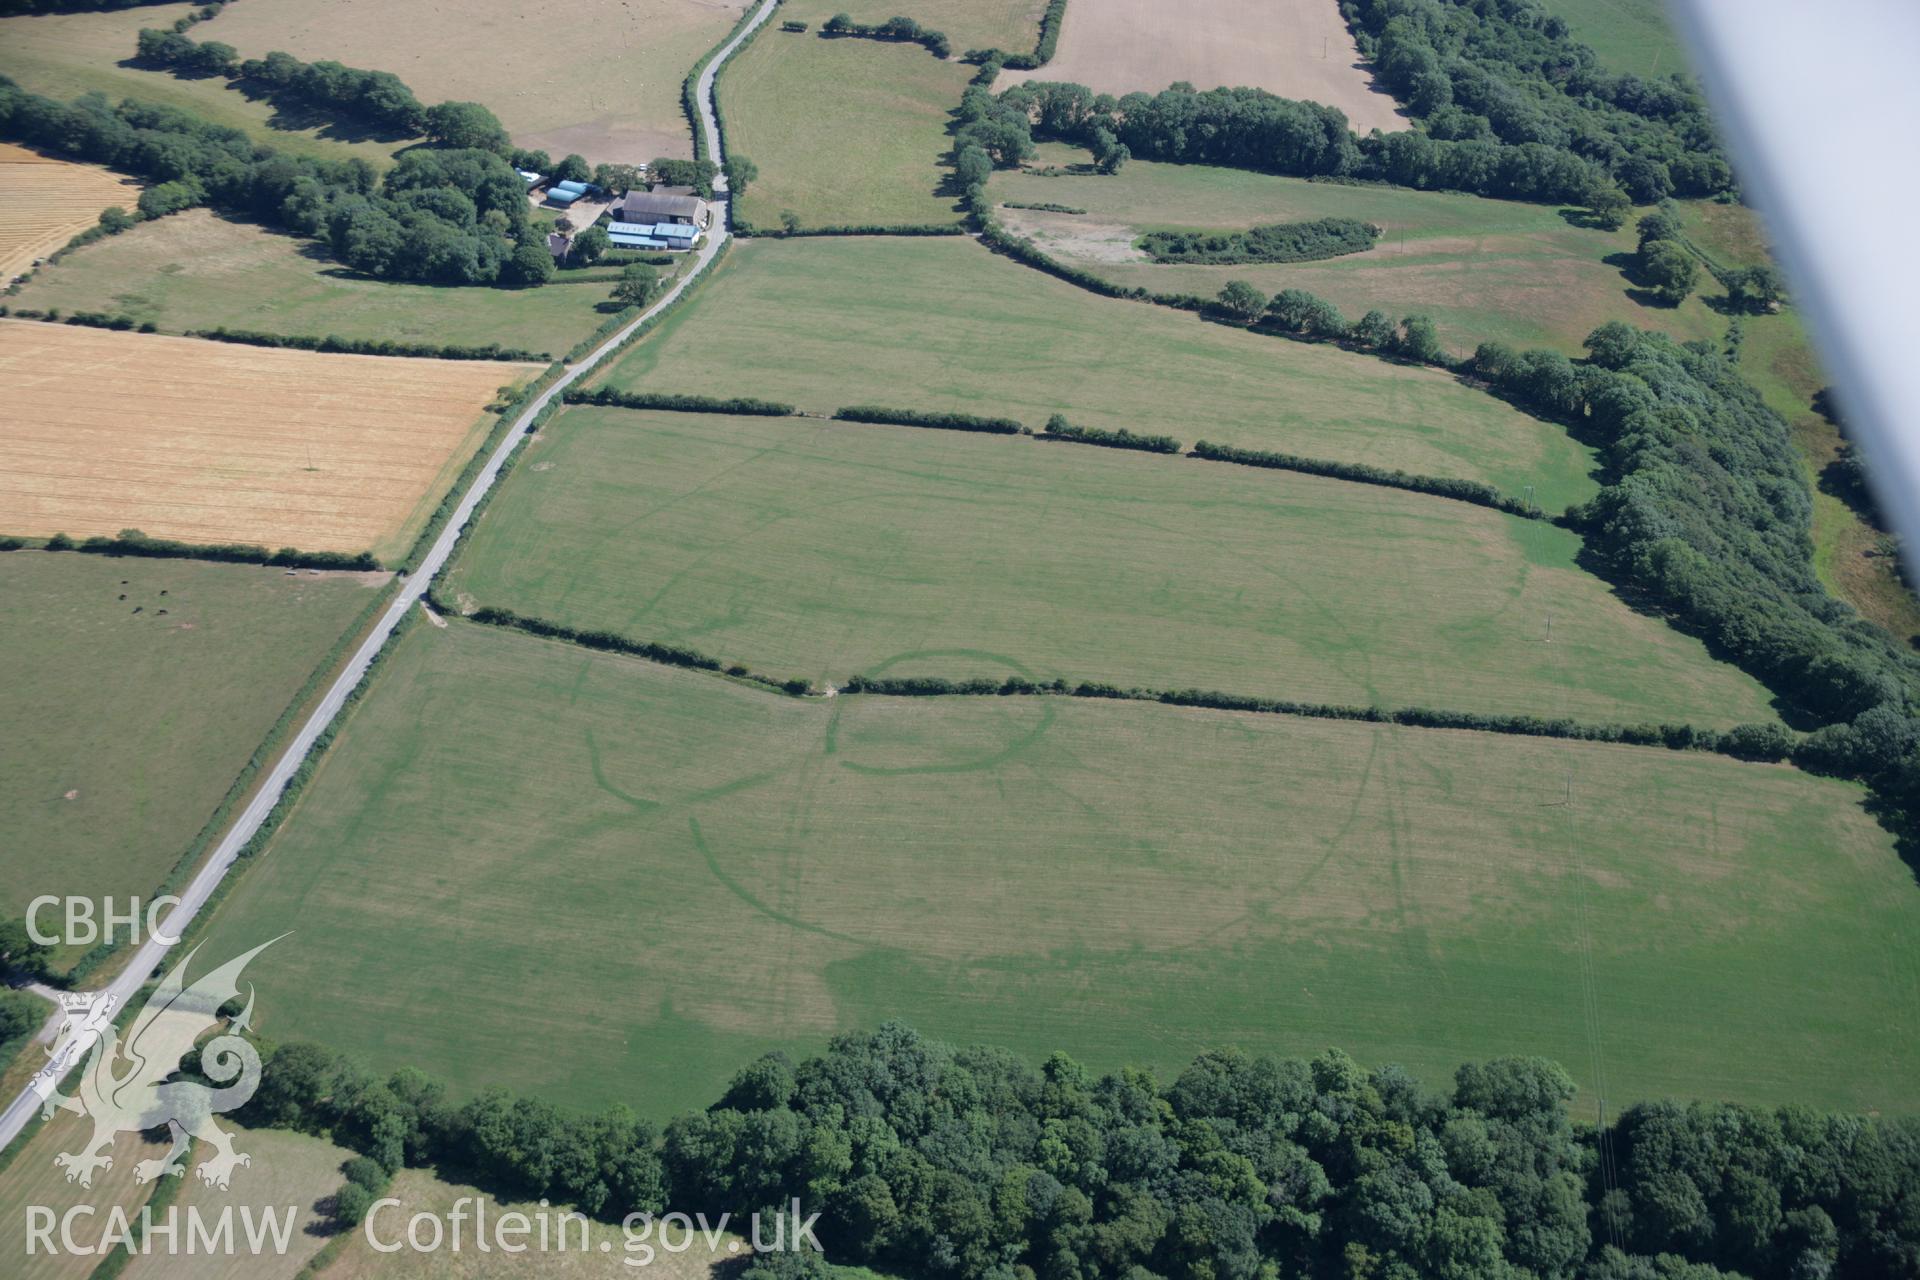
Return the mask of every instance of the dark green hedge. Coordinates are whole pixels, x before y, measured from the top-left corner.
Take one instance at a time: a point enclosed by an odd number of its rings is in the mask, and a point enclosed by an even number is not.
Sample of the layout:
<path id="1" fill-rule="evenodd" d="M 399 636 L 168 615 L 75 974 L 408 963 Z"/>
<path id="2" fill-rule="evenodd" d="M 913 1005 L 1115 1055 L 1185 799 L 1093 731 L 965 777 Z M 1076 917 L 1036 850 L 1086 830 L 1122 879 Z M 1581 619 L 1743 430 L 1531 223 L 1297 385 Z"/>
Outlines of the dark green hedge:
<path id="1" fill-rule="evenodd" d="M 339 552 L 303 551 L 289 547 L 273 551 L 259 544 L 201 544 L 147 536 L 139 530 L 128 529 L 113 538 L 91 537 L 76 543 L 64 538 L 58 539 L 61 549 L 69 548 L 83 553 L 122 557 L 179 558 L 268 565 L 276 567 L 335 569 L 362 571 L 377 570 L 382 567 L 369 551 L 353 554 Z"/>
<path id="2" fill-rule="evenodd" d="M 798 412 L 793 405 L 750 398 L 720 398 L 707 396 L 664 393 L 622 392 L 609 386 L 590 391 L 570 388 L 561 394 L 565 403 L 641 409 L 756 416 L 790 416 Z"/>
<path id="3" fill-rule="evenodd" d="M 1110 430 L 1080 426 L 1069 423 L 1062 415 L 1055 414 L 1048 421 L 1045 432 L 1035 438 L 1043 440 L 1051 439 L 1113 448 L 1167 454 L 1181 453 L 1181 442 L 1171 436 L 1136 434 L 1126 429 Z"/>
<path id="4" fill-rule="evenodd" d="M 1366 464 L 1313 459 L 1284 453 L 1257 451 L 1199 441 L 1194 445 L 1191 456 L 1204 459 L 1272 469 L 1280 469 L 1418 492 L 1480 505 L 1518 516 L 1538 519 L 1544 517 L 1540 509 L 1504 495 L 1491 485 L 1467 480 L 1416 475 Z"/>
<path id="5" fill-rule="evenodd" d="M 1297 262 L 1319 260 L 1363 252 L 1375 246 L 1379 232 L 1372 224 L 1353 218 L 1329 217 L 1303 222 L 1261 225 L 1242 232 L 1150 231 L 1141 239 L 1141 246 L 1156 262 L 1219 265 Z"/>
<path id="6" fill-rule="evenodd" d="M 866 423 L 1009 435 L 1026 433 L 1027 429 L 1019 422 L 1011 419 L 985 417 L 956 413 L 936 413 L 871 406 L 851 406 L 838 409 L 833 416 L 837 420 Z"/>
<path id="7" fill-rule="evenodd" d="M 222 326 L 209 330 L 189 330 L 186 336 L 222 342 L 272 348 L 286 348 L 331 353 L 469 361 L 548 362 L 553 358 L 549 353 L 504 347 L 497 343 L 482 345 L 458 345 L 397 341 L 390 339 L 350 339 L 337 336 L 278 335 L 259 331 L 229 329 Z"/>

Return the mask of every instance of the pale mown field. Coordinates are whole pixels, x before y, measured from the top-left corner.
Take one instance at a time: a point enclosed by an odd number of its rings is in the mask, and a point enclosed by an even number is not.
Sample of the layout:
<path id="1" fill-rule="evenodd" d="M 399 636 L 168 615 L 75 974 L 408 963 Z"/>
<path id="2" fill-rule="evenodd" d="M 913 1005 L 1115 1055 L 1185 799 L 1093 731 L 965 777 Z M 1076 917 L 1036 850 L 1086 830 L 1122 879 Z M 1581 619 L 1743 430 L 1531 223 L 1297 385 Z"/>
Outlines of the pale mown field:
<path id="1" fill-rule="evenodd" d="M 102 168 L 56 160 L 11 144 L 0 143 L 0 285 L 29 269 L 32 262 L 65 244 L 72 236 L 95 224 L 102 210 L 115 205 L 131 212 L 140 192 L 139 184 Z"/>
<path id="2" fill-rule="evenodd" d="M 1335 0 L 1074 0 L 1068 5 L 1055 58 L 1039 70 L 1004 72 L 1002 85 L 1033 79 L 1082 83 L 1101 93 L 1158 92 L 1182 80 L 1203 91 L 1225 86 L 1262 88 L 1284 97 L 1322 103 L 1342 110 L 1357 133 L 1410 127 L 1389 94 L 1373 88 Z"/>
<path id="3" fill-rule="evenodd" d="M 402 553 L 486 429 L 485 407 L 503 387 L 529 376 L 532 365 L 317 354 L 23 321 L 0 321 L 0 376 L 9 390 L 9 411 L 0 424 L 0 530 L 17 535 L 112 535 L 125 528 L 196 542 L 251 542 L 305 550 L 372 551 L 385 560 Z"/>
<path id="4" fill-rule="evenodd" d="M 327 1244 L 332 1232 L 328 1200 L 343 1181 L 340 1168 L 354 1153 L 321 1138 L 276 1129 L 240 1130 L 235 1133 L 235 1147 L 252 1157 L 250 1164 L 235 1171 L 229 1190 L 210 1189 L 189 1167 L 176 1201 L 182 1216 L 196 1210 L 210 1224 L 231 1207 L 236 1238 L 244 1240 L 243 1209 L 284 1222 L 290 1209 L 294 1223 L 286 1252 L 254 1253 L 243 1248 L 213 1255 L 157 1252 L 136 1257 L 121 1274 L 128 1280 L 290 1280 Z M 207 1149 L 196 1143 L 194 1160 L 204 1159 Z M 232 1122 L 221 1120 L 222 1128 L 233 1129 Z"/>
<path id="5" fill-rule="evenodd" d="M 771 674 L 835 684 L 887 667 L 895 674 L 1003 675 L 1011 671 L 1162 689 L 1194 687 L 1306 701 L 1711 725 L 1771 719 L 1761 687 L 1658 618 L 1631 611 L 1574 562 L 1579 540 L 1566 530 L 1445 499 L 1285 472 L 1008 437 L 866 425 L 574 408 L 548 424 L 484 516 L 449 583 L 479 603 L 655 642 L 679 644 Z"/>
<path id="6" fill-rule="evenodd" d="M 96 1171 L 90 1188 L 66 1181 L 66 1172 L 54 1163 L 55 1154 L 78 1152 L 94 1131 L 91 1120 L 62 1112 L 40 1128 L 0 1175 L 0 1273 L 23 1280 L 86 1280 L 101 1262 L 100 1257 L 38 1246 L 29 1254 L 29 1206 L 49 1208 L 57 1217 L 78 1206 L 92 1206 L 94 1215 L 76 1218 L 75 1241 L 90 1248 L 106 1229 L 109 1212 L 117 1207 L 136 1217 L 154 1188 L 136 1183 L 136 1163 L 163 1155 L 166 1144 L 147 1142 L 141 1133 L 121 1133 L 113 1142 L 111 1167 Z M 42 1046 L 29 1045 L 24 1052 L 44 1059 Z M 53 1239 L 59 1241 L 57 1226 Z"/>
<path id="7" fill-rule="evenodd" d="M 1170 1070 L 1211 1045 L 1305 1054 L 1332 1044 L 1441 1080 L 1459 1061 L 1515 1052 L 1554 1057 L 1590 1088 L 1604 1074 L 1610 1107 L 1661 1094 L 1897 1111 L 1913 1107 L 1917 886 L 1852 786 L 1780 768 L 1656 750 L 1067 699 L 786 699 L 763 689 L 457 622 L 415 628 L 394 653 L 286 826 L 214 918 L 207 945 L 229 953 L 298 927 L 254 964 L 264 1035 L 303 1035 L 365 1055 L 378 1070 L 417 1065 L 467 1092 L 495 1084 L 586 1107 L 623 1102 L 654 1118 L 712 1103 L 738 1067 L 763 1049 L 817 1050 L 830 1033 L 900 1017 L 941 1038 L 989 1041 L 1037 1060 L 1059 1048 L 1103 1069 L 1134 1061 Z"/>
<path id="8" fill-rule="evenodd" d="M 1632 223 L 1612 233 L 1576 225 L 1553 206 L 1402 188 L 1338 185 L 1202 165 L 1176 165 L 1134 160 L 1118 174 L 1041 176 L 1032 169 L 997 173 L 988 189 L 1001 202 L 1061 204 L 1086 211 L 1080 215 L 1006 208 L 1000 214 L 1009 227 L 1060 259 L 1126 287 L 1213 297 L 1231 280 L 1245 280 L 1270 294 L 1286 288 L 1302 288 L 1334 303 L 1351 321 L 1377 307 L 1396 320 L 1412 312 L 1430 316 L 1448 350 L 1463 356 L 1488 339 L 1583 354 L 1582 341 L 1609 319 L 1666 332 L 1680 340 L 1721 340 L 1728 323 L 1706 300 L 1722 292 L 1708 276 L 1700 293 L 1676 307 L 1655 305 L 1622 273 L 1638 243 Z M 1384 229 L 1371 251 L 1320 261 L 1222 266 L 1154 263 L 1135 243 L 1149 229 L 1227 231 L 1334 216 L 1358 218 Z M 1033 163 L 1037 167 L 1085 164 L 1090 153 L 1060 144 L 1042 144 Z"/>
<path id="9" fill-rule="evenodd" d="M 687 72 L 736 22 L 745 6 L 738 0 L 445 0 L 400 4 L 377 0 L 265 0 L 233 6 L 194 33 L 198 38 L 224 40 L 251 57 L 279 48 L 307 60 L 327 59 L 397 73 L 427 104 L 448 99 L 482 102 L 495 112 L 520 146 L 547 150 L 556 158 L 575 151 L 596 162 L 641 163 L 659 156 L 691 157 L 691 135 L 681 107 L 681 84 Z"/>

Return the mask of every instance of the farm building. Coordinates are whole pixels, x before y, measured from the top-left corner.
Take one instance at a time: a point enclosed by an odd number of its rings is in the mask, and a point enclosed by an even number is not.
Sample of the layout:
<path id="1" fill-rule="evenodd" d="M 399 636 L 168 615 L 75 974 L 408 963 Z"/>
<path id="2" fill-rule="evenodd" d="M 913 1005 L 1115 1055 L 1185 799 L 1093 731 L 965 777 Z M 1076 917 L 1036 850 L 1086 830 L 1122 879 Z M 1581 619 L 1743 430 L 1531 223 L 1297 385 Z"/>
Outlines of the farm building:
<path id="1" fill-rule="evenodd" d="M 584 192 L 578 191 L 566 191 L 554 186 L 548 190 L 545 201 L 548 205 L 560 207 L 568 207 L 581 198 Z"/>
<path id="2" fill-rule="evenodd" d="M 618 216 L 621 222 L 631 224 L 644 224 L 699 225 L 704 217 L 704 205 L 698 197 L 650 192 L 635 189 L 628 192 L 619 207 Z"/>
<path id="3" fill-rule="evenodd" d="M 608 225 L 609 240 L 614 246 L 622 248 L 671 249 L 691 249 L 700 232 L 699 228 L 690 224 L 666 223 L 640 223 L 616 221 Z"/>
<path id="4" fill-rule="evenodd" d="M 546 245 L 550 253 L 556 262 L 563 261 L 570 253 L 572 241 L 572 236 L 564 232 L 556 231 L 548 234 L 546 238 Z"/>

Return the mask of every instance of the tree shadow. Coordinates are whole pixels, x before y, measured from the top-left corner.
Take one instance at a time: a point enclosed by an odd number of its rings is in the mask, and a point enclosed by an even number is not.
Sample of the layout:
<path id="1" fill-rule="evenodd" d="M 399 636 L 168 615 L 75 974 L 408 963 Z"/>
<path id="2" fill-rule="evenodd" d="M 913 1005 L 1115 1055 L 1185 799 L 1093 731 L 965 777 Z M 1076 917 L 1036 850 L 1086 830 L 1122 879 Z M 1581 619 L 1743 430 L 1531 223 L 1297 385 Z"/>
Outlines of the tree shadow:
<path id="1" fill-rule="evenodd" d="M 273 108 L 266 122 L 268 127 L 283 132 L 313 132 L 325 139 L 347 144 L 363 143 L 396 144 L 418 136 L 341 115 L 313 105 L 278 99 L 272 87 L 245 81 L 232 81 L 228 86 L 250 102 L 265 103 Z"/>
<path id="2" fill-rule="evenodd" d="M 1606 586 L 1610 595 L 1625 607 L 1639 615 L 1660 620 L 1673 629 L 1702 641 L 1712 658 L 1745 672 L 1737 656 L 1710 634 L 1694 626 L 1665 606 L 1651 594 L 1617 573 L 1612 564 L 1583 539 L 1574 563 Z M 1808 733 L 1826 723 L 1790 701 L 1778 690 L 1754 676 L 1768 690 L 1770 708 L 1788 728 Z"/>
<path id="3" fill-rule="evenodd" d="M 1557 210 L 1557 215 L 1571 226 L 1582 229 L 1608 232 L 1619 229 L 1618 226 L 1609 226 L 1590 209 L 1571 207 L 1564 207 Z"/>

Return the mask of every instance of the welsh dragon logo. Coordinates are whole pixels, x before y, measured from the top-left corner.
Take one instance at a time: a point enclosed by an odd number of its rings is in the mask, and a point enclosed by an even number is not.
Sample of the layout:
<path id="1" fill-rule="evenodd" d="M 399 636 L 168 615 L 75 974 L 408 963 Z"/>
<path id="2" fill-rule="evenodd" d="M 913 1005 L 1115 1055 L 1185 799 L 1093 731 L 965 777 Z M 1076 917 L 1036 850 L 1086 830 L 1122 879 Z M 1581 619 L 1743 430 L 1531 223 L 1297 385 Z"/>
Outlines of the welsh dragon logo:
<path id="1" fill-rule="evenodd" d="M 134 1170 L 139 1183 L 186 1172 L 183 1157 L 197 1138 L 214 1150 L 197 1168 L 198 1176 L 210 1186 L 226 1190 L 235 1167 L 250 1164 L 250 1157 L 234 1148 L 233 1135 L 214 1124 L 214 1116 L 243 1106 L 257 1090 L 262 1068 L 256 1048 L 241 1036 L 249 1026 L 254 1000 L 249 986 L 245 1008 L 200 1048 L 199 1071 L 219 1087 L 211 1087 L 196 1080 L 169 1079 L 205 1033 L 221 1024 L 220 1007 L 239 995 L 238 980 L 244 967 L 276 938 L 245 953 L 187 985 L 183 977 L 198 947 L 171 969 L 127 1031 L 125 1042 L 101 1007 L 73 1008 L 53 1055 L 58 1057 L 82 1035 L 97 1035 L 74 1096 L 54 1090 L 43 1100 L 42 1115 L 50 1118 L 58 1109 L 85 1115 L 93 1121 L 92 1137 L 77 1151 L 54 1156 L 69 1181 L 89 1188 L 96 1170 L 112 1167 L 111 1144 L 119 1133 L 168 1128 L 172 1146 L 162 1158 L 139 1161 Z"/>

